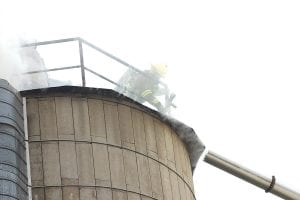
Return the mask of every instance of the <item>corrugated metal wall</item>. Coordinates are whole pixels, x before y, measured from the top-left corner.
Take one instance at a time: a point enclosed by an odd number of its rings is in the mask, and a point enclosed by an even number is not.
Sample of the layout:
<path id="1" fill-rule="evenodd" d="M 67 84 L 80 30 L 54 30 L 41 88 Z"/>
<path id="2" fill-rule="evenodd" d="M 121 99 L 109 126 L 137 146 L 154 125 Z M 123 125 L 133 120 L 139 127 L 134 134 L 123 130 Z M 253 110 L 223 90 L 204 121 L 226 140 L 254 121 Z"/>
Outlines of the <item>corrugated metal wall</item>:
<path id="1" fill-rule="evenodd" d="M 152 115 L 128 103 L 119 103 L 115 99 L 91 97 L 83 98 L 50 94 L 33 97 L 27 97 L 27 109 L 31 173 L 33 189 L 33 200 L 146 200 L 156 199 L 173 200 L 194 200 L 193 182 L 189 156 L 184 144 L 176 134 L 164 123 Z"/>
<path id="2" fill-rule="evenodd" d="M 0 199 L 3 200 L 23 200 L 27 199 L 27 180 L 26 155 L 24 129 L 22 100 L 21 99 L 13 88 L 4 80 L 0 79 Z"/>

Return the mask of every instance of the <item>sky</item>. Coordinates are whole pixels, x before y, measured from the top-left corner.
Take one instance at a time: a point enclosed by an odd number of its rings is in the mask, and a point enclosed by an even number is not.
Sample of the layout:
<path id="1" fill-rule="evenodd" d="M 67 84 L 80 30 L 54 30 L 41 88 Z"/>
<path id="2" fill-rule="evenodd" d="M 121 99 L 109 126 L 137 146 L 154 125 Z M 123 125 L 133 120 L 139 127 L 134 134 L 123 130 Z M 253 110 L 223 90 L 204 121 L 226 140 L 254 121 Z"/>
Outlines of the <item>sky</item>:
<path id="1" fill-rule="evenodd" d="M 300 36 L 300 2 L 295 0 L 255 0 L 249 1 L 225 0 L 161 0 L 141 1 L 135 0 L 119 1 L 115 0 L 103 1 L 68 1 L 0 0 L 0 32 L 10 36 L 14 34 L 40 41 L 73 37 L 79 36 L 133 65 L 142 68 L 153 63 L 166 63 L 169 67 L 169 73 L 166 82 L 177 95 L 175 103 L 178 107 L 173 113 L 175 117 L 193 128 L 208 149 L 267 177 L 275 175 L 278 182 L 300 193 L 300 163 L 299 156 L 300 148 L 298 136 L 300 132 L 300 87 Z M 254 199 L 277 200 L 278 198 L 209 165 L 200 160 L 194 174 L 196 197 L 201 200 L 226 199 Z"/>

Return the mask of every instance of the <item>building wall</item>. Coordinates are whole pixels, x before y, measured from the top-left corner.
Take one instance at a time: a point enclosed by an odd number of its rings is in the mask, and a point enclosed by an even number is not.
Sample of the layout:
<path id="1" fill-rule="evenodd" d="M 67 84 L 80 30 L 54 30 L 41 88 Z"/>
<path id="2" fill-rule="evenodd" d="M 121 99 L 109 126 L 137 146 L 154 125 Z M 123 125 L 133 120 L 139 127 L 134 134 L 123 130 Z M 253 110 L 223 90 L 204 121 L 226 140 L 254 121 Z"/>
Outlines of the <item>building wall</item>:
<path id="1" fill-rule="evenodd" d="M 22 100 L 13 88 L 4 80 L 0 79 L 0 200 L 27 200 L 27 194 L 28 196 L 27 187 L 27 176 L 26 157 L 25 138 L 24 129 Z"/>
<path id="2" fill-rule="evenodd" d="M 128 200 L 149 200 L 153 199 L 176 200 L 194 200 L 192 175 L 189 157 L 185 146 L 176 134 L 166 125 L 152 115 L 128 103 L 119 103 L 113 99 L 88 98 L 61 96 L 54 97 L 27 97 L 27 109 L 29 140 L 29 145 L 33 200 Z"/>

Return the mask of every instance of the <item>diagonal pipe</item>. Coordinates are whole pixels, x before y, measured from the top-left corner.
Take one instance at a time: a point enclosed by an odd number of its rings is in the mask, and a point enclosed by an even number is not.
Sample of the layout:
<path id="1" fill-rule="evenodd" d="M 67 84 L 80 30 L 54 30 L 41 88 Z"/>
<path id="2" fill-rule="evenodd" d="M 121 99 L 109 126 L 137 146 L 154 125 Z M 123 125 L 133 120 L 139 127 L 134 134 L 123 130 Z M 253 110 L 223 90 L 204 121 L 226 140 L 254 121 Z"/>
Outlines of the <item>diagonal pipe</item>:
<path id="1" fill-rule="evenodd" d="M 300 194 L 289 189 L 281 185 L 276 183 L 276 180 L 274 176 L 270 179 L 262 176 L 239 165 L 221 156 L 209 151 L 205 156 L 204 159 L 205 162 L 226 172 L 237 177 L 254 185 L 262 189 L 267 193 L 269 192 L 277 196 L 287 200 L 300 200 Z"/>

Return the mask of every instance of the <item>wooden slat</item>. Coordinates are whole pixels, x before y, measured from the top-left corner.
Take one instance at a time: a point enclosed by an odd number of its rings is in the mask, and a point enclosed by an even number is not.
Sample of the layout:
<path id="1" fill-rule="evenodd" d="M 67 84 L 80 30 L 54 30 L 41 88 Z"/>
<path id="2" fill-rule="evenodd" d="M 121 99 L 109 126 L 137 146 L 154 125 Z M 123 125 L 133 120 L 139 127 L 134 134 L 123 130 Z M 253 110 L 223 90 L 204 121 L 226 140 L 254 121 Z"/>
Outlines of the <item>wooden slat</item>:
<path id="1" fill-rule="evenodd" d="M 177 175 L 173 172 L 169 170 L 171 187 L 173 196 L 173 200 L 180 200 L 179 186 L 178 184 Z"/>
<path id="2" fill-rule="evenodd" d="M 33 188 L 32 191 L 32 200 L 45 200 L 45 195 L 44 188 Z"/>
<path id="3" fill-rule="evenodd" d="M 168 163 L 167 163 L 170 168 L 174 170 L 176 169 L 175 164 L 174 152 L 173 145 L 172 133 L 170 128 L 166 125 L 164 125 L 164 132 L 166 144 L 167 159 Z"/>
<path id="4" fill-rule="evenodd" d="M 79 188 L 77 187 L 63 187 L 63 199 L 66 200 L 79 200 Z"/>
<path id="5" fill-rule="evenodd" d="M 104 109 L 106 126 L 107 138 L 107 142 L 110 144 L 121 146 L 121 138 L 120 134 L 119 121 L 118 114 L 117 105 L 115 104 L 104 103 Z"/>
<path id="6" fill-rule="evenodd" d="M 41 139 L 46 139 L 53 140 L 58 139 L 57 133 L 56 116 L 55 104 L 54 99 L 50 98 L 46 99 L 40 99 L 39 102 L 39 109 L 40 123 L 41 135 Z"/>
<path id="7" fill-rule="evenodd" d="M 138 174 L 140 185 L 140 189 L 141 193 L 146 195 L 151 196 L 152 194 L 151 182 L 150 175 L 149 165 L 148 158 L 144 156 L 137 154 L 138 173 Z"/>
<path id="8" fill-rule="evenodd" d="M 139 193 L 140 192 L 139 185 L 139 180 L 137 175 L 138 173 L 137 163 L 136 154 L 133 152 L 127 150 L 123 150 L 124 161 L 125 173 L 127 190 Z"/>
<path id="9" fill-rule="evenodd" d="M 94 188 L 81 188 L 80 191 L 80 200 L 96 200 L 96 192 Z"/>
<path id="10" fill-rule="evenodd" d="M 164 200 L 172 200 L 173 196 L 172 195 L 172 191 L 170 181 L 169 172 L 168 168 L 164 167 L 166 166 L 160 165 L 160 168 L 162 180 L 163 194 Z"/>
<path id="11" fill-rule="evenodd" d="M 193 200 L 193 196 L 190 190 L 186 184 L 185 183 L 185 187 L 187 200 Z"/>
<path id="12" fill-rule="evenodd" d="M 179 187 L 180 197 L 181 195 L 181 200 L 187 200 L 186 192 L 185 188 L 185 184 L 182 179 L 178 178 Z"/>
<path id="13" fill-rule="evenodd" d="M 61 188 L 46 188 L 45 191 L 46 200 L 62 200 L 62 193 Z"/>
<path id="14" fill-rule="evenodd" d="M 27 107 L 27 114 L 28 132 L 28 136 L 31 137 L 36 136 L 40 136 L 40 126 L 39 122 L 40 122 L 39 116 L 38 101 L 37 99 L 27 99 L 26 105 Z"/>
<path id="15" fill-rule="evenodd" d="M 131 109 L 127 106 L 126 106 L 119 104 L 118 105 L 119 121 L 122 144 L 122 146 L 123 146 L 130 149 L 135 150 L 134 141 L 134 137 L 132 123 Z"/>
<path id="16" fill-rule="evenodd" d="M 185 179 L 183 180 L 187 180 L 187 166 L 186 159 L 184 151 L 185 151 L 185 147 L 183 143 L 180 140 L 179 142 L 180 144 L 178 145 L 179 151 L 180 160 L 182 169 L 182 177 Z"/>
<path id="17" fill-rule="evenodd" d="M 43 185 L 44 181 L 43 170 L 43 165 L 42 152 L 42 148 L 40 143 L 30 143 L 29 147 L 30 159 L 31 177 L 31 181 L 33 186 L 39 186 Z"/>
<path id="18" fill-rule="evenodd" d="M 61 176 L 62 180 L 62 184 L 67 185 L 77 185 L 78 183 L 78 179 L 77 160 L 76 154 L 75 143 L 74 142 L 60 141 L 59 144 L 60 158 Z"/>
<path id="19" fill-rule="evenodd" d="M 128 198 L 128 200 L 141 200 L 141 199 L 140 195 L 135 193 L 127 192 Z"/>
<path id="20" fill-rule="evenodd" d="M 74 132 L 73 117 L 71 99 L 70 97 L 56 97 L 55 99 L 56 111 L 57 123 L 58 137 L 61 139 L 74 139 Z"/>
<path id="21" fill-rule="evenodd" d="M 145 128 L 144 123 L 143 116 L 142 112 L 134 109 L 132 109 L 132 117 L 134 134 L 136 151 L 137 151 L 143 154 L 147 155 L 147 146 L 146 139 Z"/>
<path id="22" fill-rule="evenodd" d="M 95 181 L 94 172 L 93 162 L 92 153 L 91 144 L 82 143 L 78 143 L 76 144 L 77 160 L 78 169 L 79 179 L 79 184 L 82 185 L 88 185 L 92 186 L 95 185 Z"/>
<path id="23" fill-rule="evenodd" d="M 186 168 L 186 180 L 188 184 L 192 190 L 193 191 L 194 189 L 193 184 L 193 180 L 191 167 L 190 162 L 189 155 L 186 149 L 187 148 L 184 148 L 183 153 L 184 153 Z"/>
<path id="24" fill-rule="evenodd" d="M 125 173 L 124 168 L 122 150 L 118 148 L 112 147 L 108 147 L 109 156 L 110 166 L 111 175 L 112 187 L 115 188 L 126 189 Z"/>
<path id="25" fill-rule="evenodd" d="M 87 99 L 83 98 L 72 98 L 73 116 L 74 121 L 75 137 L 78 140 L 90 141 L 91 139 L 89 121 L 89 117 L 88 110 Z"/>
<path id="26" fill-rule="evenodd" d="M 127 193 L 126 192 L 117 190 L 113 190 L 113 200 L 127 200 Z M 129 198 L 128 200 L 130 200 Z"/>
<path id="27" fill-rule="evenodd" d="M 174 151 L 174 155 L 176 167 L 176 172 L 181 175 L 182 175 L 182 171 L 181 160 L 180 161 L 181 157 L 179 151 L 179 150 L 178 146 L 181 145 L 180 141 L 178 140 L 180 140 L 176 133 L 173 132 L 172 134 L 174 149 L 173 147 Z"/>
<path id="28" fill-rule="evenodd" d="M 90 120 L 90 124 L 92 140 L 98 142 L 102 142 L 106 143 L 107 140 L 106 137 L 105 119 L 104 114 L 103 102 L 101 100 L 93 99 L 88 99 L 88 103 Z"/>
<path id="29" fill-rule="evenodd" d="M 143 114 L 144 118 L 144 122 L 145 130 L 146 139 L 148 155 L 153 158 L 156 159 L 158 159 L 157 147 L 156 136 L 154 124 L 153 119 L 152 117 L 146 114 Z"/>
<path id="30" fill-rule="evenodd" d="M 163 199 L 162 183 L 160 171 L 159 163 L 151 159 L 147 159 L 149 160 L 149 164 L 150 174 L 152 186 L 152 197 L 153 197 L 159 200 Z"/>
<path id="31" fill-rule="evenodd" d="M 97 200 L 112 200 L 112 190 L 108 188 L 97 188 Z"/>
<path id="32" fill-rule="evenodd" d="M 110 175 L 109 162 L 107 146 L 106 145 L 98 144 L 92 144 L 93 149 L 94 161 L 95 173 L 96 185 L 100 186 L 107 187 L 111 186 L 111 180 Z"/>
<path id="33" fill-rule="evenodd" d="M 159 161 L 160 161 L 167 165 L 167 158 L 166 143 L 164 131 L 163 125 L 160 121 L 156 120 L 154 122 L 155 127 L 156 139 L 157 147 L 158 157 Z"/>
<path id="34" fill-rule="evenodd" d="M 61 184 L 61 180 L 60 167 L 59 158 L 58 143 L 56 142 L 49 142 L 47 143 L 43 143 L 42 146 L 43 159 L 44 179 L 44 185 L 47 186 L 60 186 Z"/>

